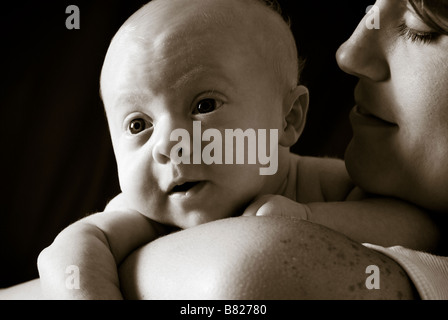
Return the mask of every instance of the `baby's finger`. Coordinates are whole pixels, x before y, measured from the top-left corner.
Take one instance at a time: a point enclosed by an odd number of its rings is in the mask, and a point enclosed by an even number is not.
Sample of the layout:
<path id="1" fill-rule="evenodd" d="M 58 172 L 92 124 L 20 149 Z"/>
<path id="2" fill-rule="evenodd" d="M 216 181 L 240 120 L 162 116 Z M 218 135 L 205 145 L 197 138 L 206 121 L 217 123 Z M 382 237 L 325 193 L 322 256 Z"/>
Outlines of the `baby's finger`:
<path id="1" fill-rule="evenodd" d="M 263 196 L 256 198 L 246 209 L 243 214 L 243 216 L 256 216 L 259 210 L 267 201 L 268 200 L 266 196 Z"/>

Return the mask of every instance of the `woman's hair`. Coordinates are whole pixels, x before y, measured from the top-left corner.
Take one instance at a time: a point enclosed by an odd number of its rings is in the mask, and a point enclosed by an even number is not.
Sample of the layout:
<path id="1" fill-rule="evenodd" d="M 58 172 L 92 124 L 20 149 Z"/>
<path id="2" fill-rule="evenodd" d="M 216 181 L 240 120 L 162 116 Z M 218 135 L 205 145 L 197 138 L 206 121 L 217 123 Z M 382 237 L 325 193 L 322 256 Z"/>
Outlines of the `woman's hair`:
<path id="1" fill-rule="evenodd" d="M 420 17 L 429 27 L 433 29 L 437 32 L 441 34 L 448 35 L 448 0 L 408 0 L 416 12 Z"/>

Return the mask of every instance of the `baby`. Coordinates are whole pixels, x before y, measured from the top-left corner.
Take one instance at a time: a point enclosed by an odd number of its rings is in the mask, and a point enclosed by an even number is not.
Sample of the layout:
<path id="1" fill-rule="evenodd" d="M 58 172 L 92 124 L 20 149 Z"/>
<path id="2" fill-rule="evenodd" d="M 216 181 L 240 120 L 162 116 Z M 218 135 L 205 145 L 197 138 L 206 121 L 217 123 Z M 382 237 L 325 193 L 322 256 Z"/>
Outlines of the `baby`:
<path id="1" fill-rule="evenodd" d="M 122 193 L 112 200 L 104 212 L 91 215 L 69 226 L 58 235 L 53 243 L 40 254 L 38 263 L 42 287 L 47 295 L 55 298 L 110 299 L 121 298 L 117 266 L 135 249 L 177 228 L 184 229 L 217 220 L 242 215 L 280 215 L 322 224 L 341 232 L 357 241 L 389 246 L 398 244 L 416 249 L 431 250 L 436 246 L 438 237 L 437 229 L 425 212 L 408 204 L 392 199 L 368 197 L 351 183 L 342 160 L 302 157 L 292 154 L 289 149 L 298 139 L 304 127 L 308 106 L 308 90 L 299 84 L 300 65 L 294 38 L 288 26 L 279 14 L 259 0 L 155 0 L 140 9 L 125 22 L 112 41 L 105 60 L 101 77 L 101 89 L 117 163 Z M 72 290 L 65 285 L 67 266 L 78 266 L 80 273 L 79 290 Z M 249 142 L 246 147 L 233 141 L 243 134 Z"/>

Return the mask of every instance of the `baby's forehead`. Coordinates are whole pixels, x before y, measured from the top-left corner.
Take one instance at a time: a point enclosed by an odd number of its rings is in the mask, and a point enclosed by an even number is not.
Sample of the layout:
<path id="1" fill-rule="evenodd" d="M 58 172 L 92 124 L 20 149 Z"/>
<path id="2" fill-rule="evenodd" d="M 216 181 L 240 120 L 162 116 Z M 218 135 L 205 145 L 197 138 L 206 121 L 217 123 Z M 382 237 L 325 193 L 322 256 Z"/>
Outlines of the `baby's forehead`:
<path id="1" fill-rule="evenodd" d="M 255 0 L 215 0 L 205 1 L 207 6 L 194 6 L 193 2 L 205 2 L 200 0 L 188 1 L 188 5 L 183 0 L 158 0 L 148 4 L 131 17 L 120 29 L 114 38 L 108 51 L 108 60 L 121 60 L 125 57 L 142 58 L 148 61 L 157 61 L 158 57 L 163 60 L 166 55 L 171 55 L 177 52 L 187 58 L 200 55 L 202 50 L 215 46 L 217 51 L 222 47 L 231 47 L 239 46 L 248 48 L 255 46 L 254 30 L 239 14 L 235 3 L 246 2 Z M 174 5 L 183 2 L 185 7 L 181 10 Z"/>
<path id="2" fill-rule="evenodd" d="M 248 64 L 256 57 L 266 60 L 266 64 L 270 64 L 274 61 L 292 61 L 288 58 L 278 57 L 290 51 L 271 50 L 275 47 L 280 48 L 274 42 L 282 41 L 289 44 L 288 40 L 278 40 L 282 37 L 287 39 L 288 27 L 280 24 L 284 21 L 268 8 L 260 5 L 259 0 L 155 0 L 146 5 L 129 18 L 114 38 L 108 53 L 103 69 L 108 82 L 115 77 L 124 56 L 136 66 L 137 62 L 151 64 L 155 66 L 158 61 L 162 61 L 168 56 L 179 55 L 179 65 L 184 64 L 187 69 L 189 59 L 193 60 L 199 56 L 202 62 L 206 62 L 213 58 L 212 54 L 208 57 L 207 52 L 229 50 L 240 51 L 241 55 L 248 57 Z M 247 10 L 242 10 L 245 5 Z"/>
<path id="3" fill-rule="evenodd" d="M 135 35 L 144 39 L 153 38 L 165 34 L 167 30 L 175 31 L 172 35 L 177 35 L 181 36 L 193 33 L 198 33 L 204 37 L 210 34 L 231 30 L 236 38 L 242 34 L 250 33 L 251 38 L 255 38 L 253 32 L 256 27 L 267 25 L 271 25 L 269 28 L 264 28 L 263 32 L 266 33 L 270 31 L 274 33 L 279 29 L 272 25 L 272 20 L 279 19 L 283 22 L 282 18 L 265 4 L 263 0 L 153 0 L 133 14 L 125 23 L 122 27 L 119 32 Z"/>
<path id="4" fill-rule="evenodd" d="M 204 49 L 222 41 L 227 40 L 222 46 L 235 46 L 243 44 L 247 46 L 252 37 L 252 32 L 245 31 L 242 25 L 237 23 L 235 15 L 235 6 L 228 5 L 232 2 L 241 2 L 228 0 L 227 5 L 209 5 L 222 2 L 218 0 L 206 1 L 207 6 L 194 6 L 192 2 L 184 5 L 184 9 L 177 8 L 174 4 L 185 2 L 180 0 L 157 0 L 151 7 L 152 2 L 133 15 L 122 27 L 114 38 L 109 51 L 120 56 L 139 55 L 149 61 L 154 61 L 165 56 L 178 52 L 185 57 L 197 56 Z M 245 40 L 241 41 L 242 33 L 247 34 Z M 203 2 L 197 0 L 193 2 Z"/>
<path id="5" fill-rule="evenodd" d="M 246 1 L 234 0 L 210 0 L 206 1 L 202 0 L 153 0 L 135 13 L 127 20 L 120 30 L 134 31 L 143 34 L 161 34 L 166 28 L 173 29 L 182 26 L 186 31 L 194 28 L 199 29 L 201 26 L 206 28 L 214 25 L 218 25 L 226 23 L 231 23 L 236 13 L 237 4 Z"/>

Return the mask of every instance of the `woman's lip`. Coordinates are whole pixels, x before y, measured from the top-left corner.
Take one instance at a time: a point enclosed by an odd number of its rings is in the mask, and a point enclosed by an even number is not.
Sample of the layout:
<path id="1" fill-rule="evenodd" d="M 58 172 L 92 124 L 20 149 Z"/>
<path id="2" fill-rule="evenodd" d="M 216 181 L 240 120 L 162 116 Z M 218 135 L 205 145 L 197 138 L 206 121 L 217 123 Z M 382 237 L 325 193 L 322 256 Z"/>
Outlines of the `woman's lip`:
<path id="1" fill-rule="evenodd" d="M 353 124 L 357 124 L 373 126 L 390 127 L 395 127 L 398 125 L 397 124 L 387 121 L 372 114 L 365 109 L 358 105 L 356 105 L 352 110 L 350 114 L 350 119 Z"/>

